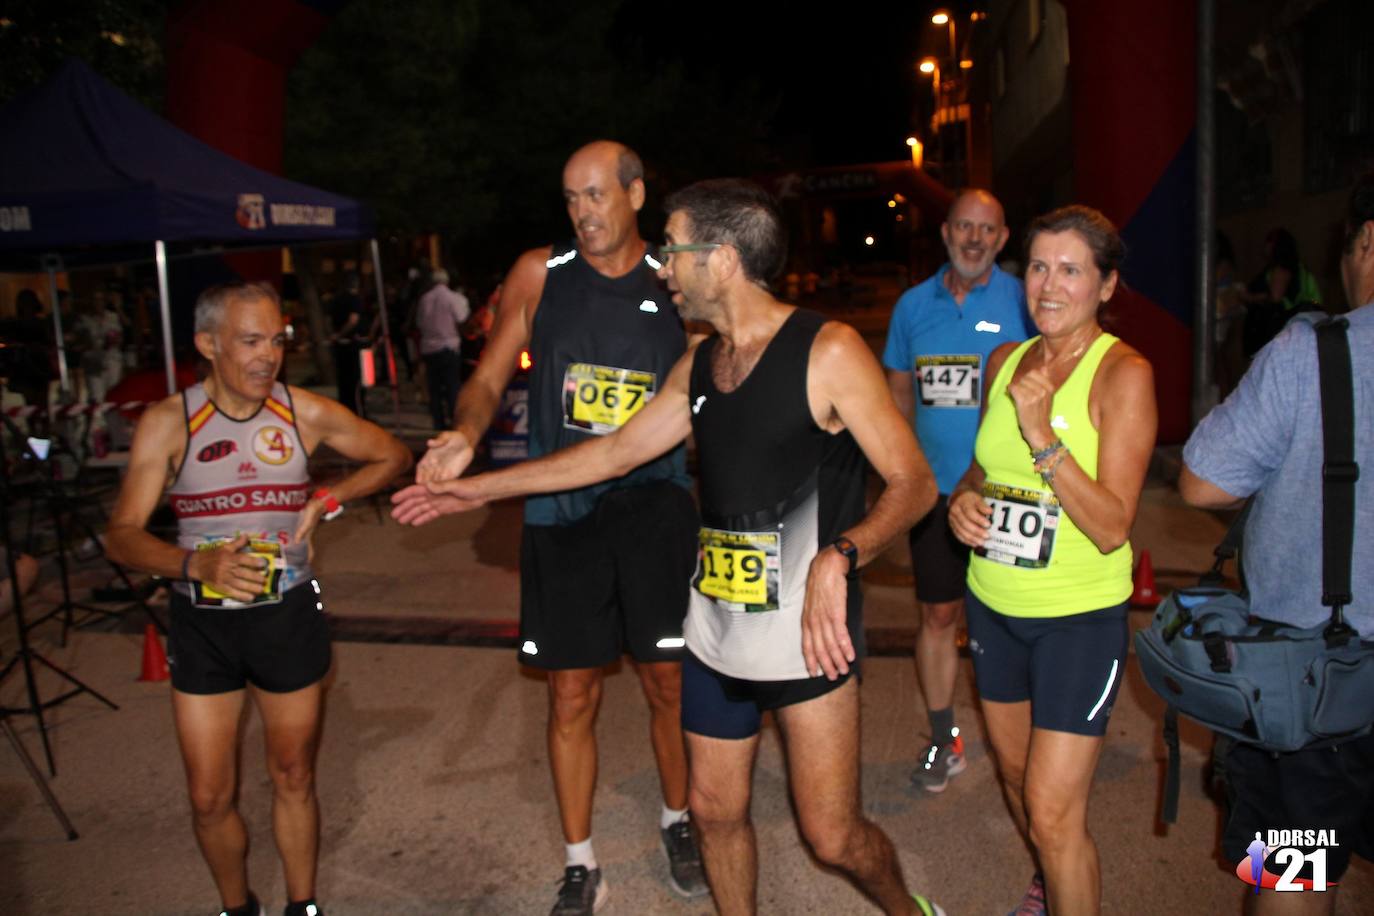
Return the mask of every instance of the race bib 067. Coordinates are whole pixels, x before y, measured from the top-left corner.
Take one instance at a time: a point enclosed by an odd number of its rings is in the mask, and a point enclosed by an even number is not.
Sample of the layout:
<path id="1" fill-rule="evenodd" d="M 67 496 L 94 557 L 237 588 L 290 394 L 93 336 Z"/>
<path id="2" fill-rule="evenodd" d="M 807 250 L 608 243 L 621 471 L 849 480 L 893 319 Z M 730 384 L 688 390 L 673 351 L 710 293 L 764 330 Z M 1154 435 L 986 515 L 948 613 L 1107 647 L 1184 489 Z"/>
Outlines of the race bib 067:
<path id="1" fill-rule="evenodd" d="M 585 363 L 571 363 L 566 370 L 563 389 L 564 426 L 600 435 L 609 434 L 622 426 L 651 400 L 656 390 L 656 377 L 654 373 Z"/>

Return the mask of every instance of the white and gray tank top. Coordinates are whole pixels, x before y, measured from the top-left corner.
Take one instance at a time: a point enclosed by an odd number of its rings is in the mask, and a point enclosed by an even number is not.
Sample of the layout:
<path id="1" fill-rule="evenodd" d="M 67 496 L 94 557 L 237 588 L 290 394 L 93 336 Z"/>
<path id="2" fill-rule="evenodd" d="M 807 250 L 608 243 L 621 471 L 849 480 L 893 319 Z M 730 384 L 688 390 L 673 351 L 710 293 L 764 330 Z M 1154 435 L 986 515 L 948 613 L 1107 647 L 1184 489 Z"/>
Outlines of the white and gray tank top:
<path id="1" fill-rule="evenodd" d="M 206 549 L 245 533 L 250 539 L 247 550 L 268 560 L 270 572 L 261 597 L 251 602 L 237 602 L 200 583 L 177 582 L 177 590 L 190 596 L 197 607 L 255 607 L 279 602 L 287 590 L 311 579 L 308 545 L 293 540 L 300 513 L 311 495 L 307 452 L 296 424 L 290 392 L 278 381 L 257 411 L 247 419 L 237 420 L 219 411 L 201 382 L 182 392 L 188 439 L 182 462 L 168 494 L 178 522 L 178 545 L 187 550 Z"/>

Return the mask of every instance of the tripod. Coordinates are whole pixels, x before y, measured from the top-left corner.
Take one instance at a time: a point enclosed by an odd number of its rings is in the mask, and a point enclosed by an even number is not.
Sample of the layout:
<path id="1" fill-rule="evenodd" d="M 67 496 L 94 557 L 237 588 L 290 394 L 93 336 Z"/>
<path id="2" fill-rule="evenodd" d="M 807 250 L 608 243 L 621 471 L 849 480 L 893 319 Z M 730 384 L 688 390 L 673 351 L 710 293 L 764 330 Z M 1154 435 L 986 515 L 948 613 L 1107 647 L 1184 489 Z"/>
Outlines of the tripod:
<path id="1" fill-rule="evenodd" d="M 52 441 L 59 445 L 56 451 L 40 458 L 39 463 L 47 465 L 47 474 L 41 485 L 56 539 L 56 553 L 63 598 L 54 608 L 27 624 L 31 629 L 59 615 L 63 619 L 59 645 L 65 647 L 69 629 L 75 625 L 73 611 L 81 611 L 93 616 L 117 618 L 135 604 L 141 606 L 158 629 L 165 634 L 165 628 L 151 611 L 139 591 L 122 568 L 108 560 L 96 532 L 70 503 L 58 474 L 56 462 L 52 459 L 54 454 L 63 453 L 74 456 L 74 451 L 54 429 Z M 96 548 L 136 600 L 118 612 L 74 601 L 71 594 L 70 575 L 67 556 L 68 542 L 64 518 L 81 531 Z M 0 419 L 20 448 L 20 453 L 38 458 L 18 428 L 9 417 L 0 415 Z"/>
<path id="2" fill-rule="evenodd" d="M 64 829 L 69 840 L 77 840 L 79 835 L 65 813 L 42 774 L 13 729 L 7 712 L 0 712 L 0 729 L 4 732 L 50 809 Z"/>
<path id="3" fill-rule="evenodd" d="M 50 773 L 55 776 L 56 770 L 43 711 L 81 693 L 88 693 L 111 709 L 118 709 L 117 705 L 32 649 L 28 637 L 30 626 L 25 622 L 21 592 L 10 530 L 11 484 L 8 463 L 0 453 L 0 531 L 8 548 L 6 552 L 13 592 L 13 613 L 20 648 L 0 672 L 0 684 L 19 666 L 24 672 L 28 702 L 23 707 L 0 707 L 0 718 L 7 719 L 10 714 L 21 713 L 33 715 L 36 719 Z M 40 699 L 34 674 L 34 661 L 74 686 L 70 690 L 46 701 Z M 20 438 L 21 453 L 39 461 L 43 460 L 30 443 Z M 61 559 L 61 549 L 59 545 L 59 558 L 63 566 L 65 587 L 65 561 Z M 5 421 L 13 432 L 18 432 L 6 416 Z"/>

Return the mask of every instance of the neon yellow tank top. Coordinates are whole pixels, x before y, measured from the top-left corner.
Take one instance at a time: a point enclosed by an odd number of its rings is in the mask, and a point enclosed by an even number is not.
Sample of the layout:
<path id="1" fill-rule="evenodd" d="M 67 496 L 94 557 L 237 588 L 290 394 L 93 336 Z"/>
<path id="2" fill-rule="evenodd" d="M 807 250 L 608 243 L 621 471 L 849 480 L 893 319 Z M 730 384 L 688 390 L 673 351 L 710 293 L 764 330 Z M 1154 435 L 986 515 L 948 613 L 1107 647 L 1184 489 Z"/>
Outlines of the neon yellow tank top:
<path id="1" fill-rule="evenodd" d="M 1104 555 L 1073 522 L 1035 470 L 1029 447 L 1021 436 L 1013 401 L 1004 392 L 1025 353 L 1039 336 L 1021 343 L 1003 364 L 988 391 L 987 409 L 975 439 L 975 457 L 987 476 L 983 495 L 995 509 L 988 544 L 971 556 L 967 580 L 970 590 L 987 606 L 1007 616 L 1042 618 L 1068 616 L 1117 605 L 1131 596 L 1132 551 L 1129 542 Z M 1091 346 L 1052 399 L 1052 425 L 1081 468 L 1093 479 L 1097 478 L 1099 434 L 1090 421 L 1088 405 L 1091 386 L 1102 359 L 1118 338 L 1104 332 Z"/>

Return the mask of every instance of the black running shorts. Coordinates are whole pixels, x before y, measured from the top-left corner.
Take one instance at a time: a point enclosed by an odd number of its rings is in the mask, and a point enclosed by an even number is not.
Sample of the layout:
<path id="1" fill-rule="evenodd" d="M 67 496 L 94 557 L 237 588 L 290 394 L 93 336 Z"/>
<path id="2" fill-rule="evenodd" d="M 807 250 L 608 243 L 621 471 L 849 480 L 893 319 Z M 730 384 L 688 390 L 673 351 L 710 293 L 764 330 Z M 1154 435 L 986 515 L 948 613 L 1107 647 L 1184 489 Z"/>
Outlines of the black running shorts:
<path id="1" fill-rule="evenodd" d="M 1030 618 L 1007 616 L 987 607 L 970 590 L 964 599 L 970 652 L 973 658 L 977 688 L 982 700 L 1007 703 L 1030 700 L 1032 724 L 1037 728 L 1091 736 L 1103 736 L 1127 663 L 1128 628 L 1127 604 L 1062 617 Z"/>
<path id="2" fill-rule="evenodd" d="M 1279 755 L 1236 742 L 1224 759 L 1229 810 L 1222 836 L 1222 849 L 1229 862 L 1238 863 L 1247 857 L 1246 849 L 1257 831 L 1297 828 L 1305 830 L 1331 829 L 1339 845 L 1327 847 L 1326 875 L 1329 881 L 1337 881 L 1348 867 L 1352 852 L 1369 859 L 1374 851 L 1374 735 L 1367 735 L 1333 747 L 1306 749 Z M 1271 860 L 1267 869 L 1281 875 L 1286 867 Z M 1305 863 L 1301 876 L 1311 877 L 1311 865 Z M 1302 847 L 1307 853 L 1316 847 Z"/>
<path id="3" fill-rule="evenodd" d="M 941 494 L 932 510 L 909 531 L 909 539 L 917 600 L 928 604 L 945 603 L 964 599 L 970 549 L 956 539 L 948 525 L 948 496 Z"/>
<path id="4" fill-rule="evenodd" d="M 589 517 L 567 526 L 524 526 L 521 561 L 521 610 L 519 658 L 523 664 L 550 670 L 601 667 L 628 653 L 639 662 L 678 661 L 682 658 L 682 631 L 697 551 L 698 514 L 690 493 L 670 480 L 606 492 Z"/>
<path id="5" fill-rule="evenodd" d="M 323 679 L 331 664 L 330 633 L 317 583 L 312 580 L 287 590 L 279 604 L 242 609 L 193 607 L 189 596 L 173 591 L 167 652 L 173 688 L 188 694 L 218 694 L 243 689 L 247 683 L 272 693 L 293 692 Z"/>

